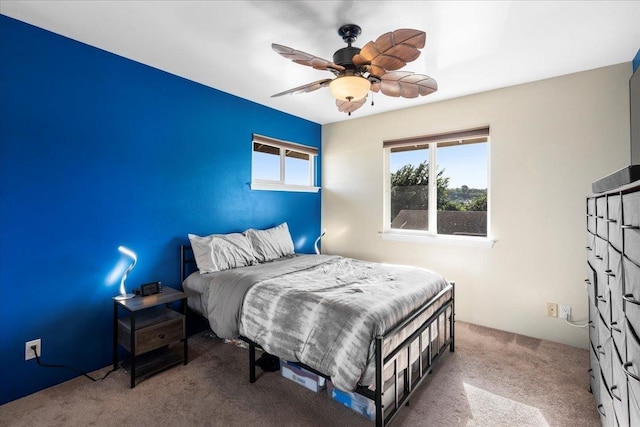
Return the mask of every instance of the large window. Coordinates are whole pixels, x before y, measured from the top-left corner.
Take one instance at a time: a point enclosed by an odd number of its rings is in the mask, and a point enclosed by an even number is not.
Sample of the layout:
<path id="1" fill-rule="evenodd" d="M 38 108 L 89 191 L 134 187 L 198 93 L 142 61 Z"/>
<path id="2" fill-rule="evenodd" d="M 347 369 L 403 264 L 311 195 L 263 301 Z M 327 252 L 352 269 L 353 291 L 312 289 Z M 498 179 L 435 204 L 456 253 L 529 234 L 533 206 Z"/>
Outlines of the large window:
<path id="1" fill-rule="evenodd" d="M 399 140 L 384 141 L 386 171 L 384 229 L 385 233 L 405 233 L 417 235 L 446 235 L 484 237 L 488 237 L 488 163 L 489 127 L 471 130 Z"/>
<path id="2" fill-rule="evenodd" d="M 252 179 L 251 188 L 261 190 L 304 191 L 319 191 L 315 185 L 316 179 L 315 175 L 317 152 L 316 148 L 254 134 L 252 142 L 253 146 L 252 157 Z"/>

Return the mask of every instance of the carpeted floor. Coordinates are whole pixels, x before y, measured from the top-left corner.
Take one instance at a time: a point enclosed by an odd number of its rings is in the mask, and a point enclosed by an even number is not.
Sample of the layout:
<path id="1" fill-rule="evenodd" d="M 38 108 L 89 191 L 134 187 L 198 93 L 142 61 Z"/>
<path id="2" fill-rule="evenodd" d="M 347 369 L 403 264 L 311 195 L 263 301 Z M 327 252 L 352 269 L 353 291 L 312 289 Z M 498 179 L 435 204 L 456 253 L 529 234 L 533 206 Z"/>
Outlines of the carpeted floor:
<path id="1" fill-rule="evenodd" d="M 128 389 L 128 378 L 123 369 L 113 373 L 104 381 L 95 383 L 81 377 L 0 406 L 0 426 L 243 426 L 374 426 L 372 422 L 333 401 L 324 393 L 316 394 L 291 381 L 281 377 L 278 372 L 262 374 L 256 383 L 248 384 L 248 352 L 202 333 L 189 338 L 189 365 L 179 365 L 141 382 L 133 389 Z M 456 322 L 456 352 L 444 354 L 440 364 L 393 424 L 399 426 L 600 426 L 593 397 L 589 392 L 588 351 L 464 323 Z M 106 372 L 106 368 L 95 375 Z"/>

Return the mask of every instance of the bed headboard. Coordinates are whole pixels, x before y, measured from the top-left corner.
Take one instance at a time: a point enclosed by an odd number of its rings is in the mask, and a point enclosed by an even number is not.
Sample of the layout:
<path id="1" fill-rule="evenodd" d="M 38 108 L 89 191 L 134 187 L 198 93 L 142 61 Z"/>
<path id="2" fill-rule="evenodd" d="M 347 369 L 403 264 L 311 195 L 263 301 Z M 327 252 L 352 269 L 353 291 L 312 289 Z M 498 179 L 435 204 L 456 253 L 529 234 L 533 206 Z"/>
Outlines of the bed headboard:
<path id="1" fill-rule="evenodd" d="M 180 256 L 181 260 L 180 267 L 180 272 L 181 282 L 185 280 L 187 276 L 193 272 L 197 270 L 195 259 L 191 245 L 182 244 L 180 247 Z"/>

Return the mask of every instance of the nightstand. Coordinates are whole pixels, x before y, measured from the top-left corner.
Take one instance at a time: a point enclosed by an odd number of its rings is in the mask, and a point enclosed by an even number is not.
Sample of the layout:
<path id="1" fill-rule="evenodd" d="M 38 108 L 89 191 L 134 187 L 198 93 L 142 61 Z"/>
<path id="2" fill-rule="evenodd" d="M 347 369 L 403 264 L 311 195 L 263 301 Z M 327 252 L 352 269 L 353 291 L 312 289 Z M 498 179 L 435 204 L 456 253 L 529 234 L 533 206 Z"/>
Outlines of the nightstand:
<path id="1" fill-rule="evenodd" d="M 130 375 L 130 388 L 135 387 L 137 379 L 141 379 L 180 363 L 187 364 L 187 354 L 188 348 L 185 325 L 187 295 L 170 287 L 164 287 L 163 292 L 145 297 L 137 296 L 128 300 L 114 300 L 113 325 L 113 368 L 118 370 L 118 365 L 122 366 Z M 118 360 L 118 346 L 122 346 L 130 355 L 120 364 Z M 180 311 L 173 310 L 170 305 L 176 302 L 180 302 Z M 127 313 L 120 318 L 119 313 L 123 308 Z"/>

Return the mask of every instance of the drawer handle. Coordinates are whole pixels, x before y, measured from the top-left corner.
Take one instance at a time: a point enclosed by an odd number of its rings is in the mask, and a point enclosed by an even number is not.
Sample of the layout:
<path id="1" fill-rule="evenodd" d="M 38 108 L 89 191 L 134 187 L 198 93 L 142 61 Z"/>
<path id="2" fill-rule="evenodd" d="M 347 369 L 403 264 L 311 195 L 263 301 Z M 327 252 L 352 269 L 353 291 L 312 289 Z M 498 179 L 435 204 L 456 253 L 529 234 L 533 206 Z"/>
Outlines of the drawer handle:
<path id="1" fill-rule="evenodd" d="M 597 406 L 597 410 L 600 414 L 602 416 L 606 418 L 606 416 L 604 412 L 603 405 L 601 404 Z"/>
<path id="2" fill-rule="evenodd" d="M 623 369 L 626 375 L 631 378 L 639 382 L 640 382 L 640 377 L 639 377 L 632 373 L 627 369 L 630 366 L 632 366 L 632 362 L 628 362 L 623 364 Z"/>
<path id="3" fill-rule="evenodd" d="M 617 220 L 615 219 L 607 219 L 606 222 L 609 223 L 617 223 Z"/>
<path id="4" fill-rule="evenodd" d="M 608 276 L 613 277 L 615 277 L 615 275 L 612 270 L 605 270 L 605 274 Z"/>
<path id="5" fill-rule="evenodd" d="M 590 285 L 591 283 L 590 279 L 584 279 L 584 282 Z"/>
<path id="6" fill-rule="evenodd" d="M 617 400 L 621 402 L 622 400 L 622 398 L 616 395 L 614 392 L 615 389 L 618 389 L 618 387 L 619 386 L 615 385 L 610 388 L 611 395 Z"/>
<path id="7" fill-rule="evenodd" d="M 597 298 L 598 300 L 603 302 L 605 303 L 607 302 L 606 298 L 605 298 L 602 296 L 597 296 Z M 624 297 L 623 298 L 624 300 Z"/>
<path id="8" fill-rule="evenodd" d="M 640 229 L 640 226 L 634 225 L 621 225 L 621 228 L 624 229 L 630 229 L 635 230 Z"/>
<path id="9" fill-rule="evenodd" d="M 590 251 L 594 250 L 589 246 L 587 246 L 586 249 Z"/>
<path id="10" fill-rule="evenodd" d="M 606 354 L 604 351 L 600 350 L 602 347 L 603 346 L 599 345 L 597 346 L 596 347 L 596 351 L 601 354 L 603 355 L 607 355 Z"/>
<path id="11" fill-rule="evenodd" d="M 602 215 L 597 215 L 596 217 L 599 219 L 604 219 L 604 216 Z"/>
<path id="12" fill-rule="evenodd" d="M 640 302 L 634 299 L 634 298 L 633 294 L 624 294 L 622 298 L 626 301 L 633 304 L 638 305 L 640 305 Z"/>
<path id="13" fill-rule="evenodd" d="M 602 256 L 598 255 L 596 255 L 595 258 L 599 260 L 603 260 Z"/>
<path id="14" fill-rule="evenodd" d="M 622 333 L 622 330 L 616 327 L 614 327 L 614 325 L 617 326 L 618 324 L 618 322 L 612 322 L 611 325 L 611 330 Z"/>
<path id="15" fill-rule="evenodd" d="M 160 334 L 157 336 L 161 339 L 164 339 L 165 338 L 165 334 Z"/>

